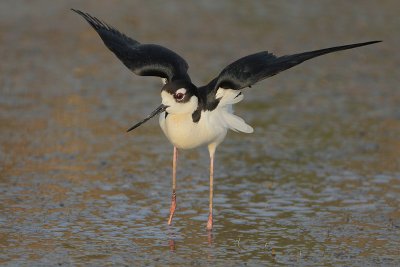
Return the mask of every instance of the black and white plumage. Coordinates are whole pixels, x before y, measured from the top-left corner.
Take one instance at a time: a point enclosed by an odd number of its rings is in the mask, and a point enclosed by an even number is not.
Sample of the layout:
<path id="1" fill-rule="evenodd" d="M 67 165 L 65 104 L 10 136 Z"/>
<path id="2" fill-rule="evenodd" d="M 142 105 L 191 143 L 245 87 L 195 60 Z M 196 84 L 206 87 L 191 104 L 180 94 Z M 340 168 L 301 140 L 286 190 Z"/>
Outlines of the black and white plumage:
<path id="1" fill-rule="evenodd" d="M 210 155 L 210 210 L 207 228 L 212 229 L 213 168 L 215 149 L 224 139 L 229 129 L 246 133 L 253 133 L 253 128 L 245 123 L 243 119 L 233 114 L 232 105 L 240 102 L 243 98 L 242 90 L 266 78 L 270 77 L 310 59 L 326 54 L 376 43 L 381 41 L 373 41 L 334 47 L 279 57 L 265 51 L 246 56 L 230 64 L 221 71 L 218 76 L 205 85 L 198 87 L 193 84 L 188 74 L 188 63 L 176 53 L 162 46 L 153 44 L 142 44 L 134 40 L 105 23 L 87 13 L 73 9 L 77 13 L 83 17 L 97 32 L 107 47 L 131 70 L 137 75 L 146 76 L 156 76 L 163 79 L 164 85 L 161 92 L 162 104 L 146 118 L 133 126 L 128 131 L 135 129 L 153 117 L 160 114 L 159 123 L 165 135 L 174 146 L 173 169 L 173 189 L 170 215 L 168 223 L 171 224 L 176 205 L 176 173 L 177 149 L 190 149 L 207 144 Z"/>

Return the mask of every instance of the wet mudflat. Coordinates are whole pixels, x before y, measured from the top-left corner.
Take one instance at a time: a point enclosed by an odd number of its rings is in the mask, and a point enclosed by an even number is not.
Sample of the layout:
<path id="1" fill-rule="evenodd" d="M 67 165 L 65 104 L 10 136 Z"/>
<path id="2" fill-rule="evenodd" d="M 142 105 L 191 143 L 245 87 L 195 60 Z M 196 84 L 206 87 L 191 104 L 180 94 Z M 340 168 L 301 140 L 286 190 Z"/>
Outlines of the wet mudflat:
<path id="1" fill-rule="evenodd" d="M 400 56 L 398 52 L 400 20 L 397 15 L 400 5 L 397 1 L 296 1 L 265 3 L 261 1 L 234 2 L 206 1 L 201 3 L 154 1 L 88 1 L 84 3 L 67 1 L 19 1 L 0 4 L 0 230 L 0 264 L 5 266 L 136 265 L 263 265 L 268 264 L 315 265 L 400 266 L 400 106 L 399 74 Z M 89 12 L 141 41 L 162 44 L 178 52 L 188 60 L 193 81 L 197 84 L 207 83 L 226 65 L 239 57 L 266 49 L 278 55 L 287 54 L 355 42 L 383 39 L 384 43 L 318 58 L 245 90 L 245 100 L 236 107 L 236 112 L 255 128 L 255 133 L 248 135 L 231 132 L 217 151 L 215 174 L 215 228 L 210 234 L 205 230 L 208 208 L 208 151 L 204 148 L 181 152 L 178 164 L 178 207 L 172 228 L 166 225 L 170 202 L 172 149 L 155 120 L 129 134 L 124 131 L 159 104 L 160 79 L 134 76 L 106 49 L 92 29 L 77 15 L 68 10 L 72 7 Z"/>

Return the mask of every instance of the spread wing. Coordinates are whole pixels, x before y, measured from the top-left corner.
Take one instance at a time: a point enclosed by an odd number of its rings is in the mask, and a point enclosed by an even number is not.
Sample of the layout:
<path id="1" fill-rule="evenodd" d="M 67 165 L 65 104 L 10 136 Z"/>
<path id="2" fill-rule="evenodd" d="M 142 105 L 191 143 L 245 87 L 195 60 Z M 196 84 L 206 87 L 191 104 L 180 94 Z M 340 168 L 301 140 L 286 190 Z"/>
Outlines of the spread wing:
<path id="1" fill-rule="evenodd" d="M 180 56 L 171 50 L 159 45 L 151 44 L 142 44 L 120 32 L 114 28 L 87 13 L 73 9 L 72 10 L 80 15 L 94 28 L 101 38 L 106 46 L 123 62 L 123 64 L 136 74 L 142 76 L 155 76 L 160 77 L 169 81 L 180 79 L 190 80 L 188 73 L 188 63 Z"/>
<path id="2" fill-rule="evenodd" d="M 381 41 L 373 41 L 347 45 L 334 47 L 302 53 L 278 57 L 266 51 L 250 55 L 242 58 L 232 63 L 222 70 L 222 71 L 214 80 L 209 83 L 208 87 L 213 91 L 215 91 L 219 88 L 238 90 L 248 87 L 264 79 L 275 75 L 281 72 L 297 65 L 307 60 L 326 54 L 334 52 L 358 47 L 373 44 Z"/>

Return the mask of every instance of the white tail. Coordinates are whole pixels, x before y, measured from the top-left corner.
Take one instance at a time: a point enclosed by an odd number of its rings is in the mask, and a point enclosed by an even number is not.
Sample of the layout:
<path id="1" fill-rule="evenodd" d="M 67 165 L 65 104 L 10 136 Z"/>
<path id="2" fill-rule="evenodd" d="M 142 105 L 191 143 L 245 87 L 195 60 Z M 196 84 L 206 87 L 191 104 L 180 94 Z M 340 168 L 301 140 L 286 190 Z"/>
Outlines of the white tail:
<path id="1" fill-rule="evenodd" d="M 244 97 L 240 90 L 236 90 L 219 88 L 216 94 L 216 98 L 220 100 L 218 107 L 221 116 L 220 119 L 223 124 L 228 128 L 234 131 L 238 131 L 246 133 L 251 133 L 254 131 L 252 127 L 245 122 L 242 118 L 233 114 L 233 109 L 232 105 L 242 101 Z"/>

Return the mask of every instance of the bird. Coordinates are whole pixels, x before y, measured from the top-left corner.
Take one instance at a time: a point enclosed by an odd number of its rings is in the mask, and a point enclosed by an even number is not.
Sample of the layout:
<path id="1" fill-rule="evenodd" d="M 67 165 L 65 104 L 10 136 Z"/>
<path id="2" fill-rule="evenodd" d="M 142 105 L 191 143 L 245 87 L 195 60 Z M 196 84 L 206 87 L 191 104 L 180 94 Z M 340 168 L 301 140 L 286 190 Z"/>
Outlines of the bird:
<path id="1" fill-rule="evenodd" d="M 233 105 L 243 100 L 243 90 L 261 81 L 310 59 L 330 53 L 378 43 L 382 41 L 371 41 L 338 46 L 306 52 L 281 56 L 277 56 L 267 51 L 262 51 L 240 58 L 227 66 L 214 78 L 204 86 L 197 86 L 193 84 L 188 73 L 189 66 L 185 59 L 172 50 L 157 44 L 145 44 L 133 39 L 101 20 L 89 14 L 76 9 L 70 9 L 84 18 L 100 37 L 108 49 L 128 68 L 135 74 L 141 76 L 154 76 L 162 79 L 161 98 L 161 104 L 150 114 L 127 130 L 129 132 L 142 125 L 155 116 L 159 115 L 159 124 L 164 134 L 173 146 L 172 169 L 172 192 L 171 203 L 167 225 L 171 225 L 177 204 L 176 189 L 176 177 L 178 150 L 192 149 L 202 146 L 207 146 L 210 158 L 209 175 L 209 208 L 206 229 L 213 230 L 213 202 L 214 158 L 216 149 L 226 137 L 228 130 L 246 133 L 253 133 L 253 128 L 233 112 Z"/>

